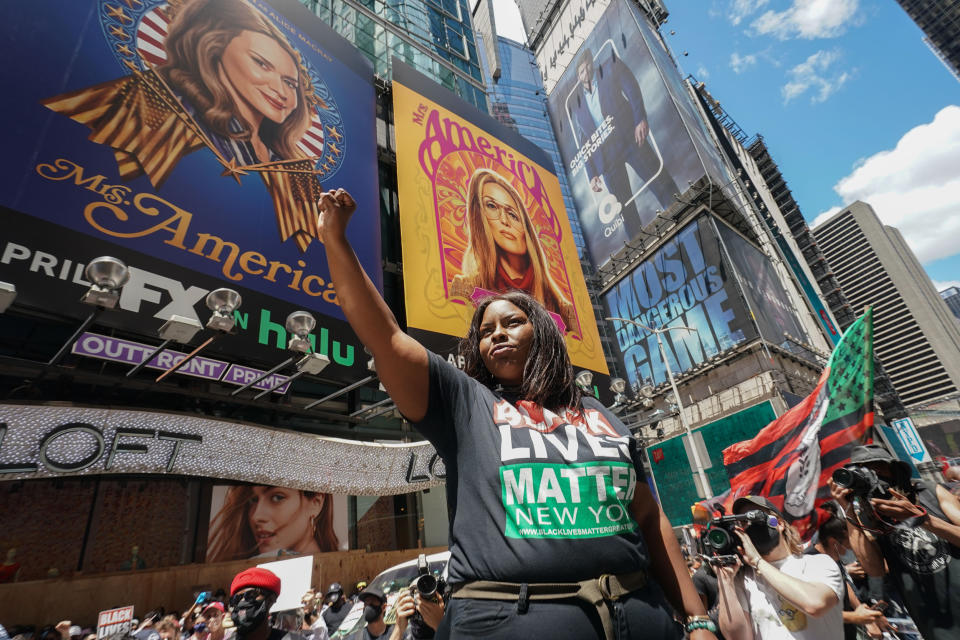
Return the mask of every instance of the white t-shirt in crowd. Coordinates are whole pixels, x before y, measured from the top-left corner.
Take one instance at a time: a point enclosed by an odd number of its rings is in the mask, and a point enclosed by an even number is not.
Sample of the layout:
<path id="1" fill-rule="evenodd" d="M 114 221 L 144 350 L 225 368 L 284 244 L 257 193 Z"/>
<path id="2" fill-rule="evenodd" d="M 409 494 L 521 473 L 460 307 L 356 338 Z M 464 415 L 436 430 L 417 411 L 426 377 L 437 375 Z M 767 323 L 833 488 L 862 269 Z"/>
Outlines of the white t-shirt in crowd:
<path id="1" fill-rule="evenodd" d="M 778 593 L 761 576 L 757 576 L 752 570 L 746 569 L 741 582 L 743 591 L 737 594 L 754 624 L 754 636 L 756 640 L 843 640 L 842 606 L 844 585 L 842 575 L 835 561 L 826 554 L 792 556 L 770 563 L 785 574 L 807 582 L 827 585 L 838 596 L 836 605 L 819 617 L 810 616 Z"/>

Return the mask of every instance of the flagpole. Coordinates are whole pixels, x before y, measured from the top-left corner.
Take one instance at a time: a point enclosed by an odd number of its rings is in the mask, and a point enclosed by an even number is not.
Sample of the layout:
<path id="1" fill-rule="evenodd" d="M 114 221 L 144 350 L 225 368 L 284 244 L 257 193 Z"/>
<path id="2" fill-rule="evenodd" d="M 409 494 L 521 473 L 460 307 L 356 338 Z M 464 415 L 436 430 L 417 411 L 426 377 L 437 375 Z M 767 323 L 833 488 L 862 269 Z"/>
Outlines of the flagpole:
<path id="1" fill-rule="evenodd" d="M 704 469 L 689 423 L 686 418 L 684 409 L 676 383 L 666 354 L 661 335 L 671 330 L 698 331 L 694 328 L 685 326 L 664 327 L 656 329 L 633 320 L 616 317 L 607 317 L 608 321 L 619 321 L 635 325 L 655 335 L 658 343 L 660 353 L 664 363 L 668 379 L 671 385 L 678 409 L 681 422 L 689 441 L 693 459 L 693 467 L 698 476 L 706 499 L 713 498 L 713 493 Z"/>

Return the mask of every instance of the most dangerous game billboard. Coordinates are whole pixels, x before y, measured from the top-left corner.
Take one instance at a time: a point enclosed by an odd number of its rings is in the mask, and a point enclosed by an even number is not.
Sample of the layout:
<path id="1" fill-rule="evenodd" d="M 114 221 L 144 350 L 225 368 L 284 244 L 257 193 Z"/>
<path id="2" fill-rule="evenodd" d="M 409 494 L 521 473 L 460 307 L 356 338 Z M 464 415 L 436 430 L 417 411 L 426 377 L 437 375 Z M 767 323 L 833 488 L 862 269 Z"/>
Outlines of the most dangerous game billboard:
<path id="1" fill-rule="evenodd" d="M 360 204 L 349 237 L 362 263 L 378 282 L 381 274 L 373 86 L 370 65 L 355 49 L 294 0 L 12 0 L 0 4 L 5 62 L 0 73 L 8 90 L 0 109 L 8 128 L 0 164 L 0 202 L 36 237 L 79 262 L 98 256 L 84 249 L 93 245 L 160 276 L 175 279 L 190 292 L 194 273 L 202 290 L 229 285 L 275 312 L 304 308 L 345 328 L 317 230 L 317 197 L 323 189 L 346 187 Z M 49 294 L 57 278 L 19 287 L 23 301 L 58 307 L 58 296 Z M 21 249 L 5 249 L 1 279 L 26 284 L 16 259 L 30 249 L 25 238 Z M 153 293 L 154 310 L 169 307 L 177 297 L 160 289 Z M 193 296 L 189 305 L 204 315 L 202 296 Z M 133 315 L 117 316 L 117 323 L 138 324 Z M 77 280 L 66 260 L 61 265 Z"/>
<path id="2" fill-rule="evenodd" d="M 559 186 L 548 156 L 541 149 L 394 59 L 394 104 L 398 159 L 398 193 L 400 204 L 407 319 L 410 328 L 452 336 L 464 336 L 477 301 L 494 293 L 516 289 L 526 291 L 542 303 L 564 333 L 572 364 L 606 374 L 607 370 L 592 309 Z"/>
<path id="3" fill-rule="evenodd" d="M 674 374 L 682 373 L 712 357 L 756 337 L 756 330 L 738 288 L 735 273 L 727 266 L 713 220 L 705 214 L 686 226 L 663 244 L 657 251 L 622 279 L 603 296 L 611 316 L 635 321 L 652 328 L 689 327 L 695 331 L 673 330 L 662 334 L 664 350 Z M 656 385 L 667 381 L 666 367 L 660 352 L 656 335 L 630 323 L 614 322 L 617 340 L 629 384 L 636 390 L 648 382 Z"/>

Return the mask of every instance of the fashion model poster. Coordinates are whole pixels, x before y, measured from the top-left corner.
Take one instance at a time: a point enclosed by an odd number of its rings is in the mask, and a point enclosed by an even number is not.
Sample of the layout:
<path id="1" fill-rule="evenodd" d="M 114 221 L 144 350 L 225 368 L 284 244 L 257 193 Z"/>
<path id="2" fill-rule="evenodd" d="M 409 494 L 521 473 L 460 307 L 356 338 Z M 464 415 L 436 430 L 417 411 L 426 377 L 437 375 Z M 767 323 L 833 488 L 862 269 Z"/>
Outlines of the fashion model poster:
<path id="1" fill-rule="evenodd" d="M 1 4 L 5 61 L 1 74 L 8 91 L 0 110 L 8 124 L 0 175 L 0 205 L 55 224 L 80 245 L 85 235 L 222 281 L 222 286 L 245 288 L 320 314 L 342 319 L 317 230 L 317 198 L 322 189 L 348 188 L 359 204 L 350 239 L 362 263 L 376 279 L 380 273 L 379 215 L 372 75 L 370 64 L 344 40 L 294 0 L 10 0 Z"/>
<path id="2" fill-rule="evenodd" d="M 477 301 L 495 293 L 517 289 L 528 292 L 545 306 L 565 336 L 573 365 L 607 373 L 592 309 L 557 179 L 548 157 L 540 148 L 394 59 L 394 107 L 398 161 L 398 193 L 400 208 L 408 327 L 457 337 L 465 335 Z"/>
<path id="3" fill-rule="evenodd" d="M 616 0 L 610 4 L 548 96 L 548 104 L 561 155 L 564 160 L 584 234 L 595 265 L 602 266 L 628 242 L 634 241 L 660 213 L 669 211 L 691 184 L 709 175 L 716 184 L 724 184 L 722 164 L 703 127 L 694 115 L 695 109 L 674 66 L 644 18 L 625 1 Z"/>
<path id="4" fill-rule="evenodd" d="M 253 558 L 271 558 L 344 550 L 349 549 L 346 497 L 328 493 L 299 490 L 267 485 L 214 485 L 212 489 L 206 560 L 214 562 Z"/>

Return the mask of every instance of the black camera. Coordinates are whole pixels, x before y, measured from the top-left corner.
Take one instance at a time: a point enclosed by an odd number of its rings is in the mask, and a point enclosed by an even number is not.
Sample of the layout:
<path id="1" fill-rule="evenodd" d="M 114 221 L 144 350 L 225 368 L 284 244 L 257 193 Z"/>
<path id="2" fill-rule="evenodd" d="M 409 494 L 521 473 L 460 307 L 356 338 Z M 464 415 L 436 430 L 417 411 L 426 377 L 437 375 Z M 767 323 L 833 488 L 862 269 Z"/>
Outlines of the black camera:
<path id="1" fill-rule="evenodd" d="M 871 498 L 890 498 L 890 483 L 878 477 L 875 471 L 864 466 L 850 465 L 833 471 L 832 478 L 834 483 L 840 487 L 851 491 L 850 501 L 857 520 L 860 525 L 872 530 L 884 530 L 890 527 L 893 523 L 888 522 L 877 513 L 870 502 Z"/>
<path id="2" fill-rule="evenodd" d="M 756 509 L 742 514 L 724 515 L 711 519 L 703 539 L 706 555 L 710 555 L 710 561 L 715 564 L 734 564 L 739 554 L 738 549 L 741 543 L 734 530 L 738 527 L 745 528 L 753 524 L 767 522 L 768 517 L 762 510 Z"/>
<path id="3" fill-rule="evenodd" d="M 429 569 L 425 554 L 419 554 L 417 563 L 418 575 L 410 589 L 411 595 L 419 594 L 420 600 L 425 601 L 439 602 L 445 585 L 443 579 L 432 574 Z M 412 637 L 419 640 L 433 638 L 435 632 L 423 619 L 419 611 L 415 611 L 411 617 L 409 623 Z"/>
<path id="4" fill-rule="evenodd" d="M 889 483 L 879 478 L 875 471 L 863 466 L 850 465 L 835 470 L 832 475 L 833 482 L 842 488 L 851 490 L 854 496 L 858 496 L 862 498 L 886 498 L 890 496 L 889 491 L 890 487 Z"/>

